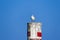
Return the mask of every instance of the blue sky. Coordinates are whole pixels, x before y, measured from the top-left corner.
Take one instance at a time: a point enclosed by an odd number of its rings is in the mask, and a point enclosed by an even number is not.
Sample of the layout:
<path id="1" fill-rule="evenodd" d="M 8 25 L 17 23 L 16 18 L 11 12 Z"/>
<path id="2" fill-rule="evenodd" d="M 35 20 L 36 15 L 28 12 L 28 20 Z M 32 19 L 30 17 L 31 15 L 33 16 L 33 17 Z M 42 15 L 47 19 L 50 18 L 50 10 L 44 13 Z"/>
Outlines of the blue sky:
<path id="1" fill-rule="evenodd" d="M 35 21 L 37 22 L 41 22 L 42 24 L 42 40 L 60 40 L 60 1 L 58 0 L 1 0 L 0 3 L 0 40 L 27 40 L 27 33 L 26 35 L 27 31 L 27 22 L 31 22 L 30 17 L 32 14 L 35 15 L 36 19 Z"/>

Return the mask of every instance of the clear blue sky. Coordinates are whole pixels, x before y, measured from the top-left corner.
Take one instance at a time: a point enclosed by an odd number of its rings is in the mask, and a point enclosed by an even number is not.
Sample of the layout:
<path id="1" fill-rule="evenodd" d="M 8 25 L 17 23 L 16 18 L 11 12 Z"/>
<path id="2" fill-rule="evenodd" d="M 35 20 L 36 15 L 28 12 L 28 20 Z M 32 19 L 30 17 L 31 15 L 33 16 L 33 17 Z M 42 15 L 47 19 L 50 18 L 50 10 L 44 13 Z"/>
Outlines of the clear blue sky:
<path id="1" fill-rule="evenodd" d="M 36 19 L 35 21 L 37 22 L 41 22 L 42 24 L 42 33 L 43 37 L 42 35 L 43 38 L 41 39 L 46 40 L 60 40 L 60 1 L 58 0 L 1 0 L 0 3 L 0 40 L 27 40 L 27 33 L 26 35 L 27 31 L 27 22 L 28 22 L 32 21 L 30 19 L 30 17 L 32 14 L 35 15 Z"/>

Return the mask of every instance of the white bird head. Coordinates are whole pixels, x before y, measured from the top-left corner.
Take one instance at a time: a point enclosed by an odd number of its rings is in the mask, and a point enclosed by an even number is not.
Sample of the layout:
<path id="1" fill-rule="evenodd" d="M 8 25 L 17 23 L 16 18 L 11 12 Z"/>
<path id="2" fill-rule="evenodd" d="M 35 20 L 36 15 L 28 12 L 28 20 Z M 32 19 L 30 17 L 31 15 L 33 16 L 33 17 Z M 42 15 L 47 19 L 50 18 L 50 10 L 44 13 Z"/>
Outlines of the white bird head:
<path id="1" fill-rule="evenodd" d="M 31 18 L 34 22 L 35 18 L 32 14 Z"/>

